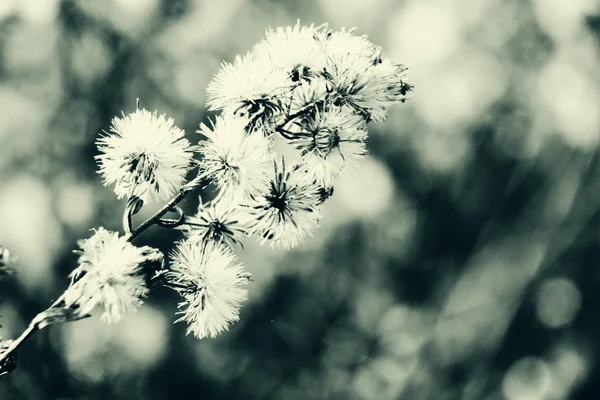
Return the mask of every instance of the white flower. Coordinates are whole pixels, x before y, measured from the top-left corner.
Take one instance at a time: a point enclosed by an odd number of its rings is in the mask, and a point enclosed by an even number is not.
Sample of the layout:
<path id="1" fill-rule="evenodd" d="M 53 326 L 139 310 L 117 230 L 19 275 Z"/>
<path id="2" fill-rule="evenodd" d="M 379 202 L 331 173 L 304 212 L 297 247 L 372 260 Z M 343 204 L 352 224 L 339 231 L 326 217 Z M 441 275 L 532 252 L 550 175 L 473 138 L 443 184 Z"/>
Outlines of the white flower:
<path id="1" fill-rule="evenodd" d="M 143 303 L 142 299 L 148 291 L 142 271 L 141 265 L 150 262 L 162 262 L 162 254 L 157 250 L 147 246 L 137 247 L 128 242 L 125 237 L 119 237 L 118 233 L 109 231 L 100 227 L 91 238 L 78 241 L 80 249 L 79 265 L 70 275 L 73 281 L 65 294 L 66 307 L 77 306 L 80 315 L 88 314 L 97 306 L 103 307 L 104 311 L 101 318 L 106 323 L 116 322 L 123 318 L 126 313 L 136 311 Z"/>
<path id="2" fill-rule="evenodd" d="M 176 322 L 184 321 L 188 323 L 187 334 L 192 333 L 198 338 L 214 337 L 223 331 L 228 329 L 229 324 L 239 320 L 239 311 L 243 302 L 247 299 L 247 290 L 245 286 L 250 279 L 250 274 L 244 272 L 242 264 L 235 264 L 236 258 L 231 249 L 224 245 L 210 241 L 204 244 L 187 241 L 183 241 L 178 246 L 176 251 L 172 254 L 171 271 L 166 274 L 167 281 L 166 285 L 178 291 L 185 300 L 179 304 L 181 317 Z"/>
<path id="3" fill-rule="evenodd" d="M 300 112 L 308 107 L 313 108 L 320 104 L 324 104 L 330 94 L 326 80 L 320 77 L 316 77 L 310 81 L 310 84 L 303 84 L 294 89 L 292 99 L 289 106 L 289 114 L 294 114 Z"/>
<path id="4" fill-rule="evenodd" d="M 262 135 L 256 133 L 250 134 L 246 133 L 244 127 L 246 123 L 244 119 L 238 118 L 226 113 L 226 116 L 218 116 L 212 127 L 202 124 L 198 132 L 208 139 L 199 143 L 198 149 L 203 157 L 199 165 L 199 174 L 202 178 L 211 180 L 219 190 L 219 196 L 229 202 L 238 202 L 246 198 L 248 194 L 254 191 L 257 186 L 262 185 L 269 168 L 271 157 L 269 152 L 270 145 L 269 140 Z"/>
<path id="5" fill-rule="evenodd" d="M 233 63 L 223 63 L 221 69 L 209 83 L 207 87 L 207 103 L 210 110 L 223 110 L 248 119 L 248 130 L 265 129 L 266 134 L 270 133 L 269 128 L 274 123 L 281 110 L 280 97 L 290 91 L 293 84 L 287 72 L 282 69 L 273 69 L 271 65 L 262 62 L 251 55 L 251 53 L 244 56 L 237 56 Z"/>
<path id="6" fill-rule="evenodd" d="M 265 38 L 254 47 L 253 52 L 254 56 L 265 64 L 269 63 L 274 68 L 282 68 L 289 73 L 297 66 L 305 66 L 312 70 L 317 70 L 322 69 L 325 65 L 325 55 L 319 43 L 316 41 L 315 36 L 323 35 L 325 26 L 316 27 L 313 25 L 307 26 L 303 26 L 298 23 L 295 26 L 279 27 L 274 30 L 269 28 L 266 32 Z"/>
<path id="7" fill-rule="evenodd" d="M 369 41 L 366 36 L 356 36 L 352 34 L 353 30 L 333 32 L 321 41 L 323 49 L 327 56 L 327 65 L 322 75 L 330 82 L 335 93 L 334 99 L 337 105 L 348 105 L 365 116 L 368 121 L 380 122 L 385 120 L 387 108 L 392 102 L 405 101 L 405 96 L 413 87 L 406 82 L 405 76 L 406 68 L 401 65 L 392 63 L 388 60 L 381 57 L 381 49 Z"/>
<path id="8" fill-rule="evenodd" d="M 212 203 L 208 205 L 204 205 L 200 199 L 197 215 L 186 217 L 186 222 L 184 228 L 187 237 L 190 242 L 206 242 L 213 241 L 219 243 L 223 243 L 233 248 L 235 244 L 239 244 L 243 249 L 243 244 L 241 240 L 246 234 L 248 219 L 248 215 L 243 208 L 237 207 L 230 207 L 229 204 L 224 205 L 221 203 Z"/>
<path id="9" fill-rule="evenodd" d="M 306 179 L 303 165 L 297 164 L 287 171 L 283 158 L 281 163 L 274 163 L 274 169 L 270 184 L 257 193 L 248 205 L 255 219 L 250 231 L 261 236 L 261 245 L 270 240 L 272 248 L 275 244 L 281 244 L 286 248 L 293 247 L 300 242 L 318 226 L 319 218 L 319 206 L 322 202 L 319 187 L 315 182 L 311 182 Z"/>
<path id="10" fill-rule="evenodd" d="M 352 89 L 346 92 L 340 92 L 340 104 L 347 104 L 356 110 L 366 112 L 369 120 L 376 122 L 381 122 L 386 119 L 389 106 L 397 102 L 405 102 L 407 98 L 406 95 L 412 90 L 412 86 L 406 79 L 406 74 L 407 68 L 400 64 L 393 64 L 388 59 L 384 59 L 378 64 L 367 69 L 362 76 L 358 78 Z"/>
<path id="11" fill-rule="evenodd" d="M 356 68 L 356 70 L 372 65 L 376 64 L 381 57 L 381 48 L 369 41 L 367 35 L 358 36 L 354 34 L 354 29 L 347 30 L 343 29 L 339 31 L 330 31 L 317 37 L 328 60 L 328 66 L 343 66 L 347 68 Z M 361 64 L 357 66 L 351 65 L 356 63 Z"/>
<path id="12" fill-rule="evenodd" d="M 303 119 L 297 122 L 299 132 L 292 142 L 300 152 L 306 165 L 307 175 L 315 178 L 317 182 L 326 186 L 331 186 L 335 177 L 341 172 L 343 167 L 363 159 L 367 156 L 366 143 L 367 135 L 365 119 L 345 107 L 328 106 L 323 110 L 317 110 L 312 117 Z"/>
<path id="13" fill-rule="evenodd" d="M 185 181 L 185 176 L 191 165 L 193 153 L 189 143 L 184 137 L 184 131 L 175 126 L 172 119 L 144 109 L 139 109 L 121 118 L 115 117 L 112 122 L 111 133 L 98 139 L 97 144 L 101 154 L 96 157 L 100 166 L 100 172 L 103 176 L 105 185 L 115 184 L 115 192 L 118 198 L 137 196 L 145 202 L 161 199 L 165 200 L 173 195 Z"/>

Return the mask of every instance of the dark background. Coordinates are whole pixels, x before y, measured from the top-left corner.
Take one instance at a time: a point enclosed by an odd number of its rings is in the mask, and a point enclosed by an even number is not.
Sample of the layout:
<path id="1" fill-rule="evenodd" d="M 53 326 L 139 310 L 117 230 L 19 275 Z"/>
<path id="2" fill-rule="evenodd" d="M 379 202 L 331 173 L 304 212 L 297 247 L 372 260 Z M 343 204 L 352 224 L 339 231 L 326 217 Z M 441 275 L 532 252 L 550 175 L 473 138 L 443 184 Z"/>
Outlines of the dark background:
<path id="1" fill-rule="evenodd" d="M 335 194 L 325 208 L 323 227 L 301 247 L 287 252 L 249 242 L 247 252 L 238 254 L 255 279 L 238 323 L 215 340 L 185 337 L 185 324 L 174 325 L 177 295 L 165 289 L 156 289 L 141 310 L 115 325 L 103 325 L 97 318 L 49 328 L 37 334 L 21 351 L 19 369 L 0 379 L 0 400 L 42 399 L 291 399 L 528 400 L 599 399 L 600 270 L 598 266 L 600 231 L 600 162 L 597 149 L 600 137 L 599 5 L 593 0 L 560 1 L 440 0 L 435 1 L 361 0 L 203 0 L 79 0 L 0 0 L 0 242 L 19 257 L 17 276 L 0 281 L 2 338 L 17 337 L 32 317 L 63 292 L 76 261 L 75 242 L 99 224 L 118 231 L 124 202 L 116 200 L 110 188 L 103 188 L 93 159 L 97 134 L 108 127 L 113 116 L 134 111 L 137 96 L 144 107 L 170 115 L 194 142 L 199 122 L 206 122 L 205 86 L 222 62 L 251 49 L 269 26 L 330 22 L 331 28 L 352 27 L 383 47 L 385 56 L 408 65 L 415 90 L 408 103 L 392 107 L 388 121 L 370 127 L 369 148 L 373 156 L 338 180 Z M 140 241 L 168 251 L 180 234 L 153 228 Z M 196 208 L 197 198 L 184 204 L 189 213 Z M 146 208 L 139 221 L 156 209 Z"/>

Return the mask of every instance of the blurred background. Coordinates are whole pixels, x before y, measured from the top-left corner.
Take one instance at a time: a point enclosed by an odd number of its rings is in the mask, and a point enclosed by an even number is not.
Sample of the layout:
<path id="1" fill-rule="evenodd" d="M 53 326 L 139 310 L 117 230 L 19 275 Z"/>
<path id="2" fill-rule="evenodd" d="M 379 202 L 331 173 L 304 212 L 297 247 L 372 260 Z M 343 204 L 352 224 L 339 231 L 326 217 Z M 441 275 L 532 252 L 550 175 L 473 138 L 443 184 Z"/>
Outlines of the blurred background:
<path id="1" fill-rule="evenodd" d="M 118 201 L 96 172 L 94 141 L 114 116 L 133 111 L 138 96 L 143 107 L 170 115 L 194 142 L 199 122 L 206 122 L 205 86 L 222 62 L 251 49 L 269 26 L 330 22 L 331 28 L 352 27 L 383 47 L 384 55 L 409 66 L 415 90 L 407 104 L 394 106 L 387 122 L 369 127 L 372 157 L 341 178 L 324 210 L 323 229 L 294 251 L 270 250 L 251 241 L 239 256 L 254 277 L 239 323 L 216 339 L 198 340 L 185 336 L 185 324 L 174 324 L 178 296 L 165 288 L 154 291 L 141 310 L 115 325 L 103 325 L 98 318 L 52 327 L 36 334 L 21 350 L 18 370 L 0 379 L 0 400 L 56 399 L 272 399 L 547 400 L 600 398 L 600 271 L 598 267 L 600 234 L 600 6 L 596 0 L 305 0 L 0 0 L 0 242 L 19 258 L 16 276 L 0 280 L 0 334 L 4 339 L 17 337 L 35 314 L 46 308 L 68 285 L 67 275 L 75 266 L 74 243 L 99 225 L 119 231 L 124 201 Z M 139 241 L 168 251 L 180 234 L 153 227 Z M 198 199 L 189 199 L 184 208 L 193 213 Z M 138 220 L 155 210 L 148 206 Z"/>

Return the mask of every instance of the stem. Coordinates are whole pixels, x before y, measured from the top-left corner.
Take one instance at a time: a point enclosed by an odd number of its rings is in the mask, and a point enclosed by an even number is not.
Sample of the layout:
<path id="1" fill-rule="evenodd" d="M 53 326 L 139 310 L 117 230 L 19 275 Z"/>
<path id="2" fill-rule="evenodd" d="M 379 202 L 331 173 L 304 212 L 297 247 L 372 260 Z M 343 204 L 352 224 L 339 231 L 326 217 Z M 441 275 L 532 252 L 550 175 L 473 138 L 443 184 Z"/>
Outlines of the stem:
<path id="1" fill-rule="evenodd" d="M 278 128 L 277 131 L 280 134 L 285 138 L 289 140 L 295 140 L 299 138 L 293 136 L 293 133 L 283 128 Z"/>
<path id="2" fill-rule="evenodd" d="M 34 334 L 45 326 L 45 325 L 40 326 L 40 323 L 44 320 L 43 315 L 46 311 L 55 307 L 62 302 L 64 297 L 64 293 L 49 307 L 43 312 L 36 315 L 32 320 L 27 328 L 17 339 L 13 340 L 11 344 L 0 356 L 0 366 L 2 366 L 6 359 L 7 359 L 14 353 Z M 1 367 L 0 369 L 0 375 L 2 374 Z"/>
<path id="3" fill-rule="evenodd" d="M 8 349 L 5 350 L 0 356 L 0 366 L 2 366 L 5 360 L 11 356 L 19 347 L 39 329 L 38 321 L 34 318 L 30 323 L 27 329 L 16 339 L 12 342 Z M 0 375 L 2 372 L 0 369 Z"/>
<path id="4" fill-rule="evenodd" d="M 133 240 L 148 228 L 154 224 L 157 224 L 161 218 L 163 216 L 178 204 L 184 199 L 199 186 L 197 182 L 192 181 L 181 188 L 178 194 L 152 216 L 147 219 L 128 235 L 127 240 L 131 242 Z"/>
<path id="5" fill-rule="evenodd" d="M 132 214 L 126 207 L 122 220 L 123 228 L 126 235 L 130 235 L 132 232 Z"/>
<path id="6" fill-rule="evenodd" d="M 279 131 L 285 127 L 285 126 L 296 118 L 302 115 L 309 109 L 315 106 L 315 104 L 314 103 L 310 103 L 291 115 L 288 115 L 285 121 L 275 127 L 275 130 Z"/>
<path id="7" fill-rule="evenodd" d="M 284 128 L 295 119 L 302 116 L 309 110 L 314 107 L 318 107 L 318 104 L 326 102 L 324 101 L 314 101 L 306 105 L 299 110 L 292 114 L 286 116 L 285 120 L 274 128 L 280 135 L 289 140 L 294 140 L 298 137 L 293 137 L 294 133 L 293 133 L 288 130 Z"/>

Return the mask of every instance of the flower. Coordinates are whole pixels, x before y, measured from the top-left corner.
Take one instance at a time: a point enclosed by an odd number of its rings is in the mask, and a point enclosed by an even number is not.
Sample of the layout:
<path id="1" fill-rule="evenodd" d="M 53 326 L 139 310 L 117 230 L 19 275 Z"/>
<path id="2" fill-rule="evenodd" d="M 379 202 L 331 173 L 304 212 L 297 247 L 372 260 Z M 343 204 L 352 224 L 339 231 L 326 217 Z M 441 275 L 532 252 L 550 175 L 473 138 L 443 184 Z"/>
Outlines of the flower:
<path id="1" fill-rule="evenodd" d="M 282 157 L 281 163 L 274 162 L 274 172 L 269 185 L 265 187 L 256 194 L 248 206 L 254 218 L 250 232 L 258 234 L 262 237 L 261 245 L 270 240 L 272 248 L 275 244 L 281 244 L 286 248 L 293 247 L 300 242 L 318 226 L 320 198 L 319 187 L 316 182 L 310 182 L 304 177 L 305 166 L 301 164 L 295 164 L 290 170 L 286 170 L 285 161 Z"/>
<path id="2" fill-rule="evenodd" d="M 200 199 L 197 215 L 186 217 L 185 229 L 187 237 L 190 242 L 206 242 L 213 241 L 217 243 L 223 243 L 233 248 L 235 244 L 239 244 L 243 249 L 243 244 L 240 238 L 246 235 L 246 224 L 248 215 L 242 211 L 239 207 L 234 208 L 220 203 L 212 203 L 208 205 L 204 205 Z"/>
<path id="3" fill-rule="evenodd" d="M 262 135 L 252 134 L 247 134 L 244 128 L 246 121 L 228 114 L 224 116 L 218 116 L 212 127 L 202 124 L 198 132 L 208 139 L 199 143 L 198 149 L 203 156 L 199 166 L 199 176 L 203 179 L 209 179 L 216 185 L 220 192 L 219 196 L 229 202 L 238 202 L 243 199 L 258 186 L 263 184 L 271 157 L 269 140 Z"/>
<path id="4" fill-rule="evenodd" d="M 256 59 L 261 60 L 265 64 L 269 63 L 273 68 L 282 68 L 291 74 L 295 67 L 297 73 L 300 65 L 309 69 L 305 72 L 320 70 L 325 66 L 325 55 L 315 37 L 323 34 L 325 25 L 317 27 L 313 25 L 307 26 L 302 26 L 298 21 L 295 26 L 279 27 L 275 29 L 268 29 L 263 40 L 256 44 L 252 52 Z M 293 82 L 299 80 L 292 77 Z"/>
<path id="5" fill-rule="evenodd" d="M 65 294 L 65 302 L 67 307 L 77 307 L 81 315 L 89 314 L 96 306 L 102 306 L 104 311 L 101 317 L 104 322 L 109 323 L 118 322 L 127 313 L 136 311 L 143 303 L 142 299 L 148 291 L 141 267 L 145 263 L 162 262 L 162 254 L 157 250 L 147 246 L 137 247 L 133 245 L 124 237 L 119 237 L 118 233 L 109 231 L 100 226 L 91 238 L 78 241 L 81 251 L 76 251 L 80 256 L 78 261 L 79 265 L 70 275 L 72 282 Z"/>
<path id="6" fill-rule="evenodd" d="M 346 104 L 366 116 L 369 121 L 381 122 L 386 119 L 389 106 L 397 102 L 405 102 L 407 98 L 406 95 L 411 91 L 413 87 L 406 79 L 406 73 L 407 69 L 404 65 L 398 64 L 394 64 L 388 59 L 384 59 L 380 63 L 369 68 L 350 85 L 345 87 L 341 86 L 338 89 L 338 104 Z"/>
<path id="7" fill-rule="evenodd" d="M 221 69 L 209 83 L 207 87 L 207 103 L 210 110 L 223 110 L 247 119 L 247 130 L 252 131 L 263 128 L 265 134 L 270 134 L 270 127 L 274 124 L 281 109 L 280 99 L 282 95 L 290 91 L 293 83 L 285 70 L 272 68 L 272 65 L 257 60 L 251 53 L 244 56 L 237 56 L 233 63 L 223 63 Z"/>
<path id="8" fill-rule="evenodd" d="M 364 118 L 347 108 L 330 106 L 321 111 L 317 110 L 314 115 L 296 122 L 299 132 L 293 142 L 301 153 L 309 176 L 313 176 L 317 182 L 331 187 L 334 177 L 340 173 L 345 165 L 354 163 L 366 157 L 367 153 L 366 146 L 367 131 Z"/>
<path id="9" fill-rule="evenodd" d="M 191 166 L 193 153 L 189 143 L 184 137 L 184 131 L 175 126 L 172 119 L 144 109 L 139 109 L 121 118 L 115 117 L 112 121 L 111 134 L 107 134 L 96 141 L 101 154 L 97 156 L 105 186 L 115 183 L 115 192 L 118 198 L 137 196 L 145 202 L 161 199 L 165 200 L 173 195 L 185 181 L 185 175 Z"/>
<path id="10" fill-rule="evenodd" d="M 329 81 L 335 94 L 334 98 L 336 105 L 348 105 L 361 114 L 369 121 L 381 122 L 386 119 L 387 107 L 395 102 L 405 102 L 407 93 L 413 88 L 405 79 L 406 69 L 403 65 L 391 63 L 388 59 L 382 59 L 380 48 L 369 41 L 366 36 L 353 36 L 353 30 L 342 30 L 337 32 L 331 32 L 321 42 L 323 50 L 327 56 L 327 65 L 321 75 Z"/>
<path id="11" fill-rule="evenodd" d="M 241 305 L 247 298 L 247 290 L 244 286 L 250 279 L 250 274 L 244 272 L 242 264 L 235 264 L 236 257 L 231 249 L 222 244 L 211 241 L 202 244 L 189 241 L 179 242 L 177 249 L 171 256 L 171 271 L 166 274 L 167 281 L 166 285 L 179 292 L 184 299 L 179 305 L 181 317 L 176 322 L 184 321 L 188 323 L 187 334 L 192 333 L 199 339 L 209 336 L 214 337 L 223 331 L 228 329 L 229 324 L 239 320 L 239 312 Z"/>

